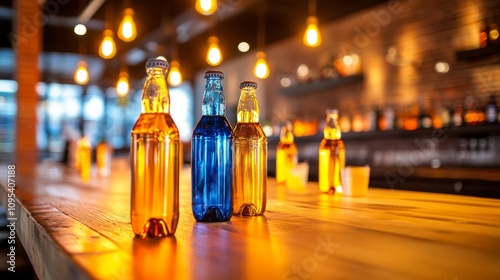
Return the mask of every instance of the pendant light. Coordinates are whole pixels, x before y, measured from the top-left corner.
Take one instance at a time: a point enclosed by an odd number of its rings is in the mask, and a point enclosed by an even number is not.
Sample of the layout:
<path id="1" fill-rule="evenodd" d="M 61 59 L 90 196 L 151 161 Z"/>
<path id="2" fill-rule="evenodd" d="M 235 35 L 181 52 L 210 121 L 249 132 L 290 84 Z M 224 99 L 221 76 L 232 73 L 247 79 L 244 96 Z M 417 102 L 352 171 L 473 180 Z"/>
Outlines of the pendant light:
<path id="1" fill-rule="evenodd" d="M 306 23 L 307 26 L 303 39 L 304 44 L 309 47 L 316 47 L 320 45 L 322 41 L 321 35 L 318 28 L 318 20 L 316 16 L 315 17 L 316 11 L 316 0 L 310 0 L 309 3 L 309 12 L 310 16 L 307 18 Z"/>
<path id="2" fill-rule="evenodd" d="M 260 51 L 257 54 L 257 60 L 254 69 L 253 73 L 256 78 L 262 79 L 266 79 L 269 75 L 269 68 L 267 62 L 265 58 L 266 54 L 264 52 Z"/>
<path id="3" fill-rule="evenodd" d="M 126 42 L 130 42 L 134 40 L 136 38 L 137 34 L 136 26 L 134 20 L 134 10 L 131 8 L 127 7 L 123 12 L 123 17 L 119 26 L 118 32 L 118 36 L 122 41 Z"/>
<path id="4" fill-rule="evenodd" d="M 129 84 L 129 76 L 127 72 L 128 71 L 121 70 L 123 71 L 120 71 L 116 87 L 117 94 L 120 96 L 126 96 L 129 92 L 130 87 Z"/>
<path id="5" fill-rule="evenodd" d="M 218 44 L 219 44 L 219 39 L 215 36 L 210 36 L 208 40 L 209 47 L 208 48 L 206 59 L 207 63 L 212 66 L 216 66 L 220 64 L 222 62 L 223 58 L 221 51 Z"/>
<path id="6" fill-rule="evenodd" d="M 254 67 L 253 74 L 256 78 L 262 79 L 266 79 L 270 74 L 269 67 L 266 60 L 266 56 L 265 52 L 261 50 L 257 52 L 256 57 L 257 58 L 256 63 Z M 258 38 L 257 37 L 258 48 L 263 49 L 265 42 L 265 5 L 264 1 L 261 5 L 259 16 L 258 28 L 257 32 Z"/>
<path id="7" fill-rule="evenodd" d="M 116 53 L 116 45 L 113 38 L 113 31 L 108 26 L 103 32 L 103 38 L 100 44 L 99 50 L 99 54 L 102 58 L 106 59 L 110 59 L 114 57 Z M 106 25 L 109 25 L 112 21 L 111 11 L 109 7 L 109 3 L 108 1 L 106 8 Z"/>
<path id="8" fill-rule="evenodd" d="M 74 80 L 77 84 L 82 85 L 84 85 L 88 83 L 89 79 L 89 73 L 87 68 L 87 64 L 83 59 L 78 62 L 76 70 L 74 74 Z"/>
<path id="9" fill-rule="evenodd" d="M 75 30 L 74 30 L 77 35 L 80 35 L 78 39 L 79 48 L 79 52 L 80 58 L 75 71 L 74 73 L 74 77 L 73 77 L 76 84 L 80 85 L 84 85 L 88 83 L 89 81 L 90 76 L 88 71 L 87 64 L 84 59 L 84 53 L 86 53 L 85 45 L 83 39 L 80 37 L 82 36 L 86 33 L 86 29 L 85 26 L 80 24 L 76 25 L 81 27 L 79 31 L 75 25 Z M 81 31 L 83 30 L 81 26 L 85 28 L 85 32 Z M 82 6 L 82 2 L 80 0 L 80 6 Z"/>
<path id="10" fill-rule="evenodd" d="M 167 80 L 169 84 L 170 85 L 174 87 L 181 85 L 183 81 L 183 79 L 182 75 L 180 71 L 180 64 L 178 61 L 174 60 L 172 60 L 170 64 L 170 69 L 168 75 Z"/>
<path id="11" fill-rule="evenodd" d="M 170 55 L 171 60 L 169 69 L 167 79 L 168 84 L 173 87 L 176 87 L 182 84 L 183 80 L 182 75 L 180 71 L 180 64 L 178 58 L 178 48 L 177 43 L 175 27 L 170 21 L 166 29 L 169 31 L 170 47 Z"/>
<path id="12" fill-rule="evenodd" d="M 99 50 L 99 54 L 102 58 L 106 59 L 110 59 L 114 57 L 116 53 L 116 45 L 113 39 L 113 33 L 111 29 L 107 29 L 103 31 L 103 39 L 100 44 Z"/>
<path id="13" fill-rule="evenodd" d="M 77 35 L 82 36 L 86 34 L 87 30 L 86 26 L 83 24 L 80 23 L 78 24 L 74 27 L 74 33 Z"/>
<path id="14" fill-rule="evenodd" d="M 199 13 L 203 15 L 209 15 L 214 14 L 218 7 L 217 0 L 196 0 L 195 7 L 196 11 Z"/>

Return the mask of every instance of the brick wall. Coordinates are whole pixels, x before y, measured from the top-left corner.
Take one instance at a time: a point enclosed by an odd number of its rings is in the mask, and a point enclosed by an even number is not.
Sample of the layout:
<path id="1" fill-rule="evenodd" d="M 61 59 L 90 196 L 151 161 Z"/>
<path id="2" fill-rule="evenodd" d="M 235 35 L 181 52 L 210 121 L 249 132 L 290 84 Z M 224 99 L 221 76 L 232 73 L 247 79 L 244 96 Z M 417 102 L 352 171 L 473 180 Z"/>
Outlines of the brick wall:
<path id="1" fill-rule="evenodd" d="M 479 27 L 484 18 L 500 15 L 500 2 L 493 0 L 459 1 L 438 0 L 409 0 L 405 1 L 391 1 L 326 24 L 319 23 L 323 38 L 322 46 L 313 49 L 303 46 L 302 33 L 279 43 L 267 46 L 266 51 L 271 73 L 269 78 L 260 82 L 259 97 L 261 105 L 261 120 L 277 120 L 277 115 L 285 113 L 290 117 L 300 116 L 323 119 L 325 107 L 337 107 L 343 112 L 366 111 L 375 107 L 393 106 L 396 111 L 415 103 L 421 106 L 432 106 L 436 104 L 451 105 L 470 95 L 485 104 L 490 93 L 500 94 L 500 67 L 498 56 L 475 62 L 457 61 L 455 57 L 457 51 L 479 48 Z M 314 71 L 318 71 L 332 55 L 336 55 L 349 48 L 360 55 L 364 80 L 339 87 L 290 96 L 282 95 L 279 81 L 283 76 L 293 74 L 299 64 L 305 63 Z M 251 79 L 255 80 L 251 74 L 255 60 L 255 52 L 236 60 L 226 62 L 219 68 L 226 73 L 225 92 L 229 109 L 237 103 L 239 92 L 236 82 Z M 444 61 L 450 64 L 450 72 L 443 74 L 436 73 L 434 66 L 437 61 Z M 386 56 L 389 48 L 394 48 L 397 52 L 400 64 L 386 62 Z M 196 93 L 202 93 L 204 82 L 202 72 L 197 77 Z M 197 96 L 196 104 L 201 104 L 201 96 Z"/>

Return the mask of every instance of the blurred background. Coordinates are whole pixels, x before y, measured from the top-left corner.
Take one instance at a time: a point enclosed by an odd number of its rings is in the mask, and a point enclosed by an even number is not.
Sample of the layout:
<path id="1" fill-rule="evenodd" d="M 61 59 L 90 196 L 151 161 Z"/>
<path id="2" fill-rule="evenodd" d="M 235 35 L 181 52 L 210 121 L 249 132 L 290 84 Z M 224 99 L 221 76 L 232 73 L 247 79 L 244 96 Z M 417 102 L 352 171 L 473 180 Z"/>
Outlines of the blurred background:
<path id="1" fill-rule="evenodd" d="M 255 80 L 259 85 L 260 120 L 269 138 L 269 175 L 274 176 L 275 151 L 282 122 L 292 121 L 300 161 L 310 162 L 309 180 L 317 180 L 317 150 L 322 137 L 326 108 L 338 108 L 348 165 L 370 165 L 372 169 L 370 185 L 375 187 L 419 190 L 496 197 L 500 195 L 500 131 L 498 108 L 500 85 L 500 2 L 492 0 L 456 1 L 407 0 L 375 1 L 305 0 L 240 0 L 198 1 L 76 0 L 19 1 L 0 0 L 0 159 L 4 162 L 61 161 L 68 140 L 87 135 L 94 149 L 103 139 L 113 147 L 115 156 L 128 155 L 131 128 L 140 113 L 141 91 L 145 75 L 144 63 L 148 58 L 163 55 L 171 62 L 169 84 L 173 116 L 184 144 L 184 163 L 189 164 L 191 131 L 200 117 L 205 71 L 211 69 L 223 71 L 228 119 L 235 125 L 240 81 Z"/>

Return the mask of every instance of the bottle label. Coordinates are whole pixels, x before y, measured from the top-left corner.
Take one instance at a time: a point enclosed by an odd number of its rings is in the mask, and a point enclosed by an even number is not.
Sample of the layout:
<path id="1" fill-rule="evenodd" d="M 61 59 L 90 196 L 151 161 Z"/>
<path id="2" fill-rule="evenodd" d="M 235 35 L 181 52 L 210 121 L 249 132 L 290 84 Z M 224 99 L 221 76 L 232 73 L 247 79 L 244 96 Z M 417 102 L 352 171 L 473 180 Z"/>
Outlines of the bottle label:
<path id="1" fill-rule="evenodd" d="M 496 121 L 497 113 L 494 107 L 492 106 L 488 106 L 486 110 L 486 121 L 489 123 L 495 122 Z"/>

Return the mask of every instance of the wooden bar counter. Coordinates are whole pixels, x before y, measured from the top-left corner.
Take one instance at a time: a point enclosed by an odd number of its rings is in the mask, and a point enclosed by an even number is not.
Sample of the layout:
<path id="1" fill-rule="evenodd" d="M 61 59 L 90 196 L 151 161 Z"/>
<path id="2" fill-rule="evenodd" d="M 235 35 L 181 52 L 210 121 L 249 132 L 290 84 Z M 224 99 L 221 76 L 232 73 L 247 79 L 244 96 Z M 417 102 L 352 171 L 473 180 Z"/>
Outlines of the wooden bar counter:
<path id="1" fill-rule="evenodd" d="M 82 182 L 75 172 L 54 164 L 41 164 L 34 178 L 15 177 L 15 214 L 16 234 L 25 248 L 39 279 L 321 279 L 500 279 L 500 201 L 493 199 L 370 188 L 366 197 L 356 198 L 334 196 L 320 193 L 317 184 L 309 182 L 306 188 L 292 189 L 277 185 L 273 178 L 269 178 L 267 211 L 264 216 L 248 218 L 233 216 L 230 222 L 209 224 L 195 222 L 191 210 L 190 168 L 186 167 L 181 171 L 180 220 L 175 237 L 156 239 L 143 239 L 135 238 L 130 225 L 130 177 L 127 158 L 114 160 L 112 175 L 108 178 L 93 177 L 89 182 Z M 7 178 L 7 166 L 3 165 L 1 169 L 0 203 L 6 208 L 8 199 Z"/>

